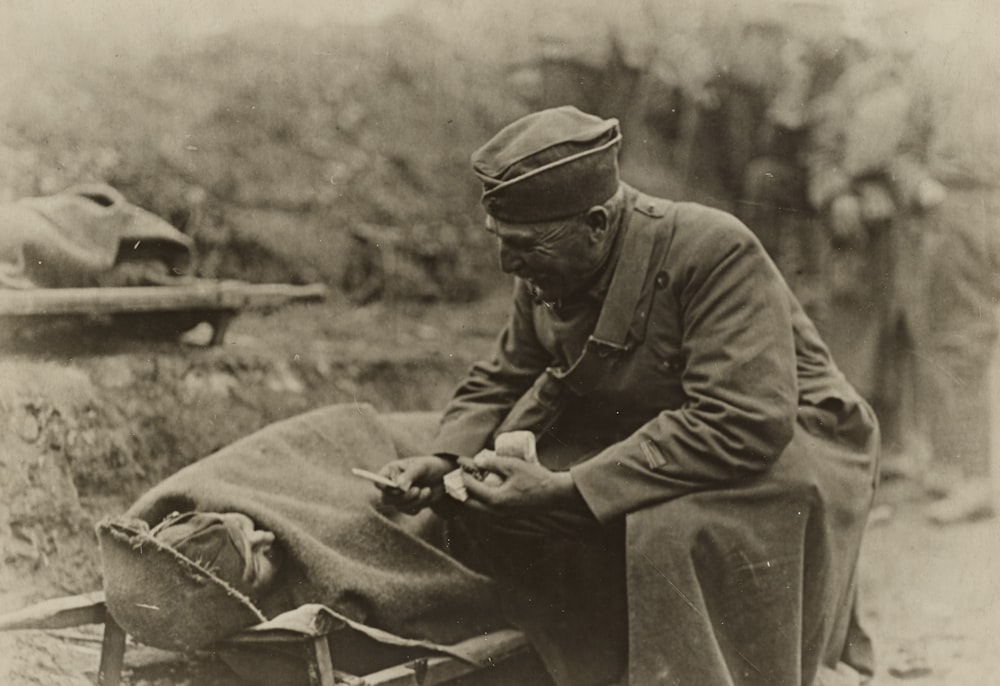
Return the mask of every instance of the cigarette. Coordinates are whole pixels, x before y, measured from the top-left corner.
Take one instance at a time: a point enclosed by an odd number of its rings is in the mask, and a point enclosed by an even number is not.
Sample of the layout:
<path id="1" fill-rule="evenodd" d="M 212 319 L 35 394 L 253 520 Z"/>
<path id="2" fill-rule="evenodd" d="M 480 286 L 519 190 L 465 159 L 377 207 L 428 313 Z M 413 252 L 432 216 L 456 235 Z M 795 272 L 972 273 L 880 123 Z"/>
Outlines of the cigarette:
<path id="1" fill-rule="evenodd" d="M 352 468 L 351 471 L 354 475 L 380 485 L 397 490 L 403 490 L 393 480 L 376 473 L 366 470 L 358 468 Z"/>

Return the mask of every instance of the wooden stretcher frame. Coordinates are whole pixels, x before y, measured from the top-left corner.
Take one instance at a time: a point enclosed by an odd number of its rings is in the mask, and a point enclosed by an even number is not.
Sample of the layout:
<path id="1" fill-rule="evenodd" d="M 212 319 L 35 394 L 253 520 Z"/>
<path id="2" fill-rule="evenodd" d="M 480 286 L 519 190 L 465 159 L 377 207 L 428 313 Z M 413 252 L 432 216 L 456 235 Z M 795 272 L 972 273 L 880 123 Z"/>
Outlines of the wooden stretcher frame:
<path id="1" fill-rule="evenodd" d="M 221 344 L 230 321 L 239 312 L 248 309 L 266 309 L 280 306 L 293 301 L 317 301 L 326 297 L 327 287 L 322 284 L 297 285 L 287 284 L 255 284 L 236 281 L 220 281 L 198 280 L 185 285 L 121 287 L 28 289 L 24 290 L 0 289 L 0 318 L 26 318 L 88 316 L 174 312 L 191 312 L 212 326 L 212 346 Z"/>
<path id="2" fill-rule="evenodd" d="M 365 675 L 348 674 L 336 669 L 336 656 L 330 652 L 329 634 L 259 633 L 251 629 L 224 640 L 217 647 L 243 649 L 258 645 L 291 644 L 300 646 L 305 661 L 310 686 L 332 686 L 348 684 L 355 686 L 436 686 L 481 670 L 490 669 L 507 660 L 530 655 L 533 651 L 523 633 L 513 629 L 504 629 L 468 640 L 473 649 L 464 651 L 479 658 L 478 662 L 468 662 L 446 655 L 426 657 L 391 666 Z M 102 591 L 43 601 L 17 611 L 0 616 L 0 631 L 19 630 L 51 630 L 71 628 L 89 624 L 104 624 L 104 631 L 96 686 L 121 686 L 127 642 L 126 633 L 107 612 Z M 331 626 L 330 631 L 338 631 L 342 626 Z"/>

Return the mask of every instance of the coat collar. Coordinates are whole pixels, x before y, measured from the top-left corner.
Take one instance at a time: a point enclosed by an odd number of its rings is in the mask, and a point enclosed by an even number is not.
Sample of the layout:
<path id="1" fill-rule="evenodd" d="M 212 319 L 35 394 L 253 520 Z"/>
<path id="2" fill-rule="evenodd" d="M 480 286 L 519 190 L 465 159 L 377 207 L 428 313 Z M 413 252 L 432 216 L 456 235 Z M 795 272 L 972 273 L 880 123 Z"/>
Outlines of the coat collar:
<path id="1" fill-rule="evenodd" d="M 673 237 L 675 205 L 670 201 L 654 198 L 626 185 L 626 196 L 622 226 L 621 248 L 592 339 L 596 343 L 613 349 L 626 350 L 644 340 L 653 288 L 659 285 L 657 267 L 661 264 Z"/>

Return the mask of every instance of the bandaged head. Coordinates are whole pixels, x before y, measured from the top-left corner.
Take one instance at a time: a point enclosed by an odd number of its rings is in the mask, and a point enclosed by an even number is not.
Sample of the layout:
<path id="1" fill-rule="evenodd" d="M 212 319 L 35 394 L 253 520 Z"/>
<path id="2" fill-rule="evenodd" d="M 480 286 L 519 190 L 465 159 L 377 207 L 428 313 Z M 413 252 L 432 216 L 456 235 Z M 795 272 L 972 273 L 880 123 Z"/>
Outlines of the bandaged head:
<path id="1" fill-rule="evenodd" d="M 168 517 L 149 532 L 153 537 L 211 572 L 238 591 L 252 597 L 260 593 L 274 577 L 274 566 L 271 556 L 271 546 L 273 534 L 255 528 L 252 520 L 240 513 L 189 512 Z"/>

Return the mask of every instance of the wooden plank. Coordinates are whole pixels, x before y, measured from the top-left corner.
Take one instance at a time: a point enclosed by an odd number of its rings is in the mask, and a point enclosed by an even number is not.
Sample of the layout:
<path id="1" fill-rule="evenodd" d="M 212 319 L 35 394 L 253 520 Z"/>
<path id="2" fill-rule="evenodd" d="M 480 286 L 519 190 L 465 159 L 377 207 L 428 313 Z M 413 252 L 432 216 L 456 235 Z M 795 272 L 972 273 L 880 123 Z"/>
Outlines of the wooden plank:
<path id="1" fill-rule="evenodd" d="M 365 686 L 433 686 L 484 669 L 488 669 L 501 662 L 529 652 L 531 648 L 523 634 L 513 630 L 502 630 L 494 633 L 468 640 L 461 645 L 472 645 L 474 653 L 481 657 L 480 664 L 473 664 L 453 657 L 443 656 L 426 658 L 387 668 L 364 676 Z"/>
<path id="2" fill-rule="evenodd" d="M 116 686 L 120 685 L 125 649 L 125 632 L 106 612 L 103 591 L 59 598 L 38 603 L 18 611 L 0 615 L 0 630 L 59 629 L 104 622 L 105 630 L 98 680 L 99 686 Z M 530 646 L 522 633 L 515 630 L 500 630 L 489 634 L 470 639 L 455 647 L 479 664 L 448 656 L 429 657 L 386 668 L 359 678 L 366 686 L 435 686 L 530 652 Z M 304 639 L 301 635 L 268 635 L 256 636 L 251 632 L 244 632 L 221 643 L 254 644 L 305 642 L 308 646 L 313 677 L 324 686 L 335 682 L 339 674 L 334 667 L 326 635 Z"/>
<path id="3" fill-rule="evenodd" d="M 107 617 L 103 591 L 86 594 L 52 599 L 35 604 L 17 611 L 0 615 L 0 630 L 47 629 L 58 629 L 74 627 L 86 624 L 104 623 Z"/>
<path id="4" fill-rule="evenodd" d="M 216 282 L 212 281 L 180 286 L 33 289 L 25 290 L 0 290 L 0 315 L 38 315 L 101 314 L 131 312 L 149 312 L 171 310 L 235 310 L 272 307 L 295 301 L 311 301 L 323 299 L 327 294 L 327 287 L 322 284 L 299 285 L 283 284 L 254 284 L 231 281 Z"/>

